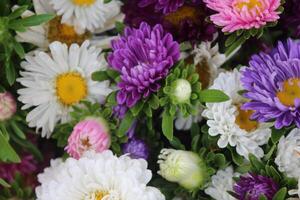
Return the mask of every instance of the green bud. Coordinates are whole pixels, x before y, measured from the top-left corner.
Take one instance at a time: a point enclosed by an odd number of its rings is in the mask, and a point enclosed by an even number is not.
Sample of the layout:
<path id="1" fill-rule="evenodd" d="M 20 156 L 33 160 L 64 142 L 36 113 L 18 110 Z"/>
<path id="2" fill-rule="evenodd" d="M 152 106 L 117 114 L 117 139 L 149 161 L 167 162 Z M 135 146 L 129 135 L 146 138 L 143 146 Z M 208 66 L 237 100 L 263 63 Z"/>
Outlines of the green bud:
<path id="1" fill-rule="evenodd" d="M 159 156 L 159 161 L 158 161 L 160 169 L 158 173 L 167 180 L 171 182 L 175 182 L 185 188 L 189 190 L 194 190 L 202 187 L 205 183 L 207 179 L 208 174 L 206 171 L 206 167 L 203 160 L 194 152 L 180 150 L 168 149 L 162 149 L 161 153 Z"/>
<path id="2" fill-rule="evenodd" d="M 173 82 L 171 86 L 172 90 L 172 92 L 171 94 L 174 101 L 175 102 L 178 104 L 184 103 L 188 101 L 189 101 L 190 97 L 191 97 L 192 89 L 191 85 L 189 81 L 185 79 L 177 79 L 177 80 Z"/>

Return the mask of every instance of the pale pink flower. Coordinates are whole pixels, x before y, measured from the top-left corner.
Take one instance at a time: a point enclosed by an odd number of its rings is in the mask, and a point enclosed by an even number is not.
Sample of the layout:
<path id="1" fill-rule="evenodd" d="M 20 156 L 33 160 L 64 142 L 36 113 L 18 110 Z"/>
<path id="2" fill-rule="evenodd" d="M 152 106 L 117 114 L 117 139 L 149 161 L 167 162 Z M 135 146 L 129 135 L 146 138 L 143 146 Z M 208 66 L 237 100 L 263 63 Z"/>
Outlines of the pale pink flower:
<path id="1" fill-rule="evenodd" d="M 87 151 L 92 150 L 99 153 L 103 151 L 108 149 L 110 146 L 110 137 L 108 129 L 104 120 L 102 119 L 96 119 L 90 118 L 92 119 L 87 119 L 80 122 L 73 128 L 73 132 L 71 134 L 68 139 L 68 144 L 65 149 L 68 152 L 70 156 L 75 157 L 73 158 L 78 159 Z"/>
<path id="2" fill-rule="evenodd" d="M 204 0 L 208 7 L 213 10 L 218 12 L 209 18 L 218 26 L 223 27 L 222 32 L 233 32 L 237 30 L 246 29 L 250 29 L 255 28 L 257 29 L 265 25 L 269 22 L 274 22 L 278 20 L 280 12 L 277 10 L 280 6 L 280 0 Z"/>
<path id="3" fill-rule="evenodd" d="M 0 121 L 4 121 L 11 118 L 15 113 L 17 108 L 15 99 L 14 98 L 9 92 L 3 92 L 5 93 L 0 93 Z"/>

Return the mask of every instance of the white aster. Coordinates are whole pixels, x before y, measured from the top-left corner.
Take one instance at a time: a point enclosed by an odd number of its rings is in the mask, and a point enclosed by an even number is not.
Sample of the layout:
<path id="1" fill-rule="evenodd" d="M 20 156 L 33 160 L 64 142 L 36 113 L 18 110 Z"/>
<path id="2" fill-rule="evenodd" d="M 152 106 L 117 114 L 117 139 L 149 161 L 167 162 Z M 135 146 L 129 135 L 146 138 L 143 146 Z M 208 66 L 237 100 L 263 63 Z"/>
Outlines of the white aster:
<path id="1" fill-rule="evenodd" d="M 19 100 L 24 104 L 23 109 L 33 108 L 26 117 L 30 127 L 36 127 L 37 131 L 41 129 L 42 136 L 50 137 L 51 133 L 58 122 L 67 122 L 69 119 L 69 113 L 72 109 L 72 106 L 77 104 L 80 100 L 87 99 L 93 102 L 98 102 L 103 101 L 108 94 L 112 91 L 109 87 L 109 81 L 97 82 L 93 81 L 91 76 L 94 71 L 104 70 L 108 67 L 104 57 L 100 56 L 101 50 L 89 45 L 88 40 L 80 46 L 73 44 L 68 49 L 67 45 L 57 42 L 50 44 L 50 54 L 40 51 L 36 51 L 25 56 L 26 61 L 21 62 L 21 67 L 25 70 L 20 72 L 21 77 L 16 80 L 25 87 L 18 90 Z"/>
<path id="2" fill-rule="evenodd" d="M 81 44 L 87 39 L 91 40 L 92 44 L 98 47 L 105 48 L 110 48 L 110 41 L 116 37 L 100 36 L 94 36 L 91 32 L 82 30 L 75 27 L 74 26 L 61 21 L 61 16 L 57 16 L 49 22 L 36 26 L 28 27 L 25 32 L 17 32 L 16 38 L 19 42 L 23 42 L 32 44 L 44 50 L 48 49 L 50 43 L 54 41 L 59 41 L 65 43 L 69 45 L 73 43 L 77 43 Z M 33 0 L 33 2 L 35 13 L 28 10 L 23 13 L 22 18 L 26 17 L 31 16 L 35 14 L 55 14 L 55 11 L 53 7 L 50 3 L 50 1 L 38 0 Z M 115 5 L 119 5 L 110 11 L 111 18 L 107 18 L 107 23 L 103 25 L 103 27 L 92 32 L 98 34 L 114 28 L 115 26 L 115 22 L 119 20 L 122 21 L 123 19 L 123 14 L 120 13 L 120 4 Z"/>
<path id="3" fill-rule="evenodd" d="M 220 53 L 218 44 L 212 47 L 212 42 L 203 42 L 197 46 L 196 45 L 190 54 L 182 55 L 184 57 L 193 57 L 193 63 L 196 67 L 200 77 L 203 87 L 207 87 L 211 86 L 214 80 L 222 70 L 220 68 L 224 62 L 228 59 L 225 55 Z M 199 123 L 202 119 L 202 115 L 203 108 L 199 106 L 195 108 L 198 112 L 198 114 L 194 116 L 191 115 L 185 118 L 179 111 L 175 122 L 175 126 L 177 130 L 189 130 L 193 123 Z"/>
<path id="4" fill-rule="evenodd" d="M 36 188 L 37 200 L 131 200 L 135 199 L 142 200 L 164 200 L 165 198 L 158 189 L 146 185 L 151 180 L 152 176 L 151 171 L 147 169 L 147 162 L 143 159 L 132 159 L 127 156 L 117 157 L 110 151 L 105 151 L 101 153 L 88 152 L 78 160 L 69 157 L 64 163 L 61 159 L 53 160 L 51 162 L 51 166 L 45 169 L 43 173 L 38 175 L 38 180 L 41 185 Z"/>
<path id="5" fill-rule="evenodd" d="M 278 145 L 277 156 L 275 160 L 275 162 L 277 165 L 279 170 L 287 174 L 287 176 L 296 178 L 300 178 L 300 129 L 296 128 L 290 132 L 288 136 L 283 136 L 280 140 Z"/>
<path id="6" fill-rule="evenodd" d="M 214 83 L 211 87 L 211 89 L 217 89 L 222 91 L 230 97 L 230 100 L 222 103 L 208 103 L 206 108 L 201 115 L 208 119 L 207 123 L 209 127 L 209 134 L 212 136 L 219 136 L 218 145 L 221 148 L 225 148 L 229 145 L 236 148 L 237 153 L 248 159 L 249 152 L 260 158 L 265 154 L 260 146 L 267 143 L 271 134 L 270 124 L 254 122 L 249 120 L 252 111 L 244 111 L 240 109 L 240 106 L 247 101 L 237 92 L 243 90 L 240 80 L 240 73 L 235 69 L 234 71 L 222 73 L 215 79 Z"/>
<path id="7" fill-rule="evenodd" d="M 233 168 L 230 166 L 223 170 L 219 170 L 216 174 L 211 177 L 211 185 L 205 189 L 205 193 L 207 194 L 216 200 L 234 200 L 236 199 L 227 192 L 229 191 L 233 191 L 234 182 L 233 177 L 235 177 L 239 175 L 236 173 L 234 173 Z"/>
<path id="8" fill-rule="evenodd" d="M 107 30 L 107 27 L 111 27 L 114 26 L 114 22 L 122 16 L 120 13 L 121 2 L 117 0 L 112 0 L 108 3 L 105 3 L 105 0 L 49 0 L 49 2 L 53 7 L 57 14 L 57 15 L 62 16 L 62 23 L 66 23 L 75 27 L 78 32 L 82 32 L 86 30 L 93 32 L 100 30 Z"/>

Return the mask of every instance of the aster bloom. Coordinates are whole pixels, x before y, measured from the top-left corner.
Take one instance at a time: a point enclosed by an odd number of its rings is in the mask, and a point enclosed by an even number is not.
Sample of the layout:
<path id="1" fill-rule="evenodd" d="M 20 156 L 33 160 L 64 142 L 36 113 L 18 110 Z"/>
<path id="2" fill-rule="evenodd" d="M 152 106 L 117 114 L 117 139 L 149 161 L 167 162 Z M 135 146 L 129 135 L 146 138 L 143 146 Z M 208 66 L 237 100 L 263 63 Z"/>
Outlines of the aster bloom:
<path id="1" fill-rule="evenodd" d="M 251 118 L 262 122 L 271 121 L 275 121 L 275 128 L 279 129 L 283 127 L 289 126 L 294 123 L 300 128 L 300 103 L 299 105 L 300 93 L 299 80 L 300 74 L 300 42 L 289 39 L 287 42 L 279 42 L 277 47 L 270 54 L 262 53 L 253 56 L 249 63 L 249 67 L 244 69 L 243 71 L 241 80 L 246 90 L 245 97 L 251 100 L 251 101 L 244 104 L 243 109 L 251 110 L 255 111 Z"/>
<path id="2" fill-rule="evenodd" d="M 161 11 L 165 14 L 173 12 L 177 10 L 177 9 L 183 5 L 185 0 L 140 0 L 139 4 L 137 4 L 141 7 L 144 7 L 153 4 L 155 4 L 155 7 L 156 11 Z"/>
<path id="3" fill-rule="evenodd" d="M 21 67 L 25 70 L 20 72 L 21 77 L 16 80 L 25 87 L 18 90 L 19 99 L 24 105 L 22 109 L 33 108 L 26 117 L 30 127 L 36 127 L 37 131 L 41 130 L 41 135 L 49 137 L 54 129 L 55 125 L 60 122 L 65 123 L 70 120 L 69 114 L 72 110 L 72 106 L 79 104 L 81 100 L 87 99 L 93 102 L 103 102 L 106 96 L 112 91 L 109 86 L 109 81 L 96 82 L 92 80 L 92 73 L 96 71 L 107 69 L 107 64 L 104 58 L 100 55 L 101 50 L 91 46 L 87 40 L 80 46 L 73 43 L 68 49 L 68 46 L 59 42 L 54 42 L 50 44 L 50 52 L 36 51 L 33 53 L 28 53 L 25 57 L 26 61 L 21 62 Z"/>
<path id="4" fill-rule="evenodd" d="M 0 93 L 0 121 L 4 121 L 10 119 L 15 113 L 17 109 L 16 101 L 15 100 L 13 96 L 8 92 L 3 92 L 5 93 Z"/>
<path id="5" fill-rule="evenodd" d="M 107 21 L 103 27 L 92 32 L 86 30 L 84 31 L 78 31 L 74 25 L 68 24 L 62 21 L 62 17 L 57 15 L 55 18 L 46 23 L 36 26 L 30 27 L 24 32 L 17 32 L 16 39 L 20 42 L 30 43 L 33 44 L 41 49 L 47 50 L 51 42 L 58 41 L 65 43 L 69 46 L 73 43 L 81 44 L 87 39 L 91 40 L 92 44 L 100 47 L 105 48 L 109 46 L 109 44 L 113 37 L 97 37 L 92 34 L 95 33 L 101 33 L 108 30 L 114 28 L 116 20 L 120 20 L 124 17 L 120 12 L 120 5 L 117 4 L 114 8 L 110 10 L 111 18 L 107 19 Z M 52 5 L 49 4 L 49 1 L 39 0 L 34 0 L 33 3 L 36 14 L 55 14 L 55 11 Z M 34 14 L 32 11 L 27 10 L 23 13 L 22 17 L 26 17 L 30 16 Z"/>
<path id="6" fill-rule="evenodd" d="M 127 156 L 115 157 L 111 151 L 105 151 L 101 153 L 88 152 L 78 160 L 70 158 L 63 162 L 62 159 L 51 160 L 51 167 L 45 169 L 43 173 L 38 175 L 38 179 L 41 185 L 36 189 L 37 200 L 120 200 L 130 200 L 134 199 L 145 200 L 165 200 L 165 198 L 159 190 L 153 187 L 147 186 L 152 177 L 151 171 L 147 169 L 147 162 L 143 159 L 132 159 Z"/>
<path id="7" fill-rule="evenodd" d="M 0 163 L 0 178 L 1 178 L 9 182 L 13 182 L 15 177 L 16 173 L 20 173 L 21 175 L 25 177 L 32 174 L 32 173 L 36 172 L 37 168 L 37 164 L 32 155 L 24 154 L 21 159 L 21 162 L 19 163 Z"/>
<path id="8" fill-rule="evenodd" d="M 149 155 L 149 151 L 148 147 L 144 141 L 139 139 L 133 138 L 131 138 L 127 143 L 123 145 L 122 150 L 123 154 L 127 154 L 132 158 L 136 159 L 141 158 L 147 160 L 147 159 Z"/>
<path id="9" fill-rule="evenodd" d="M 124 11 L 125 16 L 124 23 L 132 27 L 138 27 L 142 22 L 146 22 L 150 25 L 153 26 L 157 24 L 161 24 L 165 30 L 173 35 L 174 39 L 180 42 L 187 41 L 195 42 L 202 41 L 213 40 L 213 37 L 217 30 L 215 26 L 205 20 L 206 16 L 209 14 L 209 10 L 201 3 L 198 1 L 187 2 L 173 12 L 166 14 L 161 13 L 163 12 L 156 12 L 154 3 L 143 7 L 142 8 L 138 6 L 140 1 L 138 0 L 126 0 L 122 9 L 123 13 Z M 156 2 L 155 0 L 150 2 Z"/>
<path id="10" fill-rule="evenodd" d="M 108 128 L 104 119 L 98 119 L 88 118 L 76 124 L 71 134 L 68 139 L 68 144 L 65 149 L 73 158 L 78 159 L 87 151 L 92 150 L 99 153 L 109 148 L 111 142 L 110 140 L 110 136 Z"/>
<path id="11" fill-rule="evenodd" d="M 296 128 L 295 128 L 285 137 L 284 135 L 280 140 L 278 146 L 277 155 L 275 161 L 280 171 L 286 173 L 288 177 L 300 178 L 300 167 L 299 169 L 300 163 L 300 129 Z"/>
<path id="12" fill-rule="evenodd" d="M 234 200 L 236 199 L 227 192 L 229 191 L 233 191 L 233 187 L 234 183 L 233 177 L 237 176 L 239 174 L 235 173 L 234 172 L 232 166 L 230 166 L 223 170 L 219 170 L 216 174 L 211 177 L 211 185 L 205 189 L 205 193 L 217 200 Z"/>
<path id="13" fill-rule="evenodd" d="M 217 143 L 220 148 L 225 148 L 229 145 L 236 148 L 237 153 L 247 159 L 248 159 L 250 152 L 260 158 L 264 156 L 263 148 L 259 147 L 267 143 L 271 135 L 271 123 L 260 123 L 254 120 L 250 120 L 250 116 L 254 113 L 251 109 L 244 110 L 240 109 L 247 100 L 238 93 L 244 89 L 240 81 L 241 75 L 239 71 L 235 69 L 233 72 L 220 73 L 218 77 L 215 79 L 214 84 L 209 88 L 221 90 L 230 97 L 230 100 L 222 103 L 206 103 L 207 108 L 203 111 L 202 115 L 208 119 L 207 124 L 209 127 L 208 133 L 212 136 L 219 136 L 218 143 Z"/>
<path id="14" fill-rule="evenodd" d="M 265 176 L 253 174 L 249 174 L 245 176 L 241 176 L 239 182 L 238 180 L 234 186 L 234 191 L 237 197 L 237 199 L 242 200 L 246 200 L 244 199 L 251 200 L 259 200 L 260 195 L 265 195 L 265 196 L 268 200 L 272 200 L 272 199 L 279 189 L 279 185 L 271 178 Z"/>
<path id="15" fill-rule="evenodd" d="M 158 162 L 160 169 L 158 172 L 162 177 L 171 182 L 175 182 L 187 189 L 190 190 L 196 189 L 204 185 L 206 181 L 208 173 L 206 170 L 206 166 L 203 160 L 196 153 L 188 151 L 169 149 L 162 149 L 160 154 L 158 158 Z"/>
<path id="16" fill-rule="evenodd" d="M 218 13 L 214 14 L 209 18 L 218 26 L 223 27 L 222 32 L 233 32 L 239 30 L 244 30 L 244 29 L 248 30 L 253 28 L 258 29 L 265 25 L 269 22 L 274 22 L 278 20 L 280 12 L 278 10 L 281 4 L 280 0 L 204 0 L 208 7 Z"/>
<path id="17" fill-rule="evenodd" d="M 77 32 L 80 33 L 84 32 L 86 30 L 93 32 L 98 29 L 104 29 L 107 25 L 112 26 L 115 20 L 119 18 L 121 2 L 116 0 L 112 0 L 109 2 L 105 2 L 105 0 L 49 0 L 49 3 L 53 8 L 58 16 L 62 16 L 62 23 L 66 23 L 66 24 L 74 26 Z"/>
<path id="18" fill-rule="evenodd" d="M 113 52 L 108 56 L 108 61 L 112 68 L 121 73 L 121 81 L 117 84 L 120 89 L 117 95 L 117 101 L 119 105 L 125 105 L 130 108 L 134 106 L 140 99 L 144 99 L 150 96 L 150 93 L 157 92 L 160 87 L 160 81 L 167 76 L 171 68 L 179 58 L 180 52 L 178 43 L 174 41 L 172 35 L 164 32 L 162 25 L 157 25 L 152 28 L 147 23 L 142 23 L 139 29 L 136 29 L 127 27 L 124 32 L 124 35 L 119 39 L 112 41 L 112 48 Z"/>

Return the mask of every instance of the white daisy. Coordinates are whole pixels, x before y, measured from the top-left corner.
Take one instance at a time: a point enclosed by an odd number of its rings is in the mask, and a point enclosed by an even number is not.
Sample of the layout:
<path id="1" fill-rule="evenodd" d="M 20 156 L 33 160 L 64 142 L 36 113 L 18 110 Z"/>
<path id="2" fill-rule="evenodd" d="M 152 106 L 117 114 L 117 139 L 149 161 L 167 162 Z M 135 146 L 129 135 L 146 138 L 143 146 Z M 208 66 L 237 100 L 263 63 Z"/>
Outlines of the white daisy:
<path id="1" fill-rule="evenodd" d="M 202 115 L 208 119 L 207 123 L 209 127 L 209 134 L 212 136 L 220 136 L 218 143 L 219 148 L 224 148 L 228 145 L 236 147 L 236 152 L 247 159 L 250 152 L 258 157 L 262 157 L 265 154 L 260 146 L 267 143 L 271 134 L 270 124 L 264 123 L 259 123 L 255 121 L 251 121 L 250 118 L 253 112 L 241 110 L 241 105 L 247 101 L 237 92 L 243 90 L 240 80 L 240 73 L 236 69 L 232 72 L 221 73 L 210 88 L 213 89 L 217 89 L 221 90 L 229 96 L 231 100 L 220 103 L 208 103 Z"/>
<path id="2" fill-rule="evenodd" d="M 131 159 L 127 156 L 117 157 L 113 155 L 111 151 L 106 151 L 100 154 L 89 152 L 84 156 L 78 160 L 69 157 L 64 163 L 61 159 L 51 161 L 51 167 L 45 169 L 43 173 L 37 176 L 41 185 L 36 189 L 37 200 L 135 200 L 164 200 L 165 198 L 158 189 L 146 185 L 151 180 L 152 176 L 151 171 L 147 169 L 147 162 L 143 159 Z"/>
<path id="3" fill-rule="evenodd" d="M 212 42 L 203 42 L 199 45 L 194 47 L 190 54 L 186 55 L 183 55 L 189 63 L 196 65 L 196 70 L 199 75 L 201 84 L 203 88 L 210 87 L 217 75 L 222 71 L 220 68 L 223 63 L 228 59 L 225 55 L 220 53 L 219 50 L 218 44 L 212 47 Z M 202 114 L 203 108 L 199 107 L 195 108 L 199 113 L 195 116 L 188 116 L 185 119 L 181 113 L 178 113 L 175 123 L 176 130 L 189 130 L 193 123 L 201 122 L 202 118 Z"/>
<path id="4" fill-rule="evenodd" d="M 26 60 L 20 64 L 24 71 L 20 72 L 21 78 L 16 79 L 26 88 L 18 89 L 19 99 L 24 105 L 21 109 L 26 109 L 34 107 L 28 114 L 26 119 L 29 123 L 29 127 L 36 127 L 37 130 L 42 129 L 42 136 L 50 137 L 56 123 L 60 122 L 67 122 L 69 118 L 69 113 L 73 105 L 77 104 L 80 100 L 87 99 L 93 101 L 103 101 L 108 94 L 112 91 L 109 87 L 109 81 L 96 82 L 91 79 L 92 72 L 104 70 L 108 67 L 104 57 L 100 56 L 101 50 L 89 45 L 88 40 L 80 46 L 73 44 L 68 49 L 67 45 L 57 42 L 50 44 L 50 53 L 48 54 L 42 51 L 36 51 L 25 56 Z"/>
<path id="5" fill-rule="evenodd" d="M 50 43 L 55 41 L 59 41 L 66 44 L 70 45 L 74 43 L 82 44 L 85 40 L 90 39 L 92 44 L 98 47 L 104 48 L 108 48 L 110 45 L 110 41 L 116 37 L 98 36 L 94 36 L 91 32 L 85 31 L 77 32 L 74 26 L 61 22 L 61 16 L 57 16 L 47 23 L 41 24 L 43 25 L 29 27 L 26 32 L 17 32 L 16 39 L 20 42 L 24 42 L 33 44 L 42 49 L 48 49 Z M 55 11 L 48 1 L 40 0 L 33 0 L 33 3 L 36 14 L 55 14 Z M 112 10 L 111 16 L 112 14 L 115 17 L 110 18 L 102 29 L 98 29 L 95 33 L 101 33 L 110 29 L 114 28 L 116 20 L 123 20 L 123 14 L 120 13 L 120 8 Z M 22 17 L 27 17 L 35 14 L 31 11 L 27 11 L 23 13 Z"/>
<path id="6" fill-rule="evenodd" d="M 300 178 L 300 129 L 296 128 L 291 131 L 287 137 L 282 136 L 280 140 L 278 145 L 277 156 L 275 160 L 275 162 L 278 166 L 278 168 L 281 172 L 285 172 L 289 177 Z"/>
<path id="7" fill-rule="evenodd" d="M 121 2 L 117 0 L 112 0 L 108 3 L 105 3 L 105 0 L 49 0 L 49 2 L 53 7 L 56 11 L 57 15 L 62 16 L 62 23 L 66 23 L 75 27 L 78 32 L 81 32 L 87 30 L 93 32 L 99 29 L 106 29 L 107 26 L 112 26 L 116 18 L 119 18 L 120 12 Z"/>
<path id="8" fill-rule="evenodd" d="M 211 185 L 205 189 L 205 193 L 207 194 L 216 200 L 234 200 L 236 199 L 227 192 L 229 191 L 233 191 L 234 182 L 233 177 L 237 177 L 239 175 L 238 174 L 233 172 L 233 168 L 230 166 L 231 167 L 228 167 L 224 170 L 219 170 L 216 174 L 211 177 Z"/>

